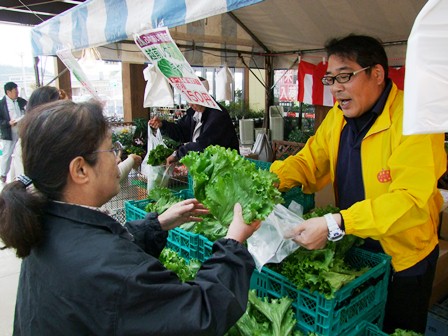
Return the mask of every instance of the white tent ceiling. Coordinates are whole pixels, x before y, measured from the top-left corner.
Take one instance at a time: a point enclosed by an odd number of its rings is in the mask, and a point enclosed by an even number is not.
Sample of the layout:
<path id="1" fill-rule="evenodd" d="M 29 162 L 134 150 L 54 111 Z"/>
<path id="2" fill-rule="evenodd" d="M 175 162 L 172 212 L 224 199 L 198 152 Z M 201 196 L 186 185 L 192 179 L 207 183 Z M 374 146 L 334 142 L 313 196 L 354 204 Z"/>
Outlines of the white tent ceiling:
<path id="1" fill-rule="evenodd" d="M 365 34 L 380 38 L 385 44 L 391 65 L 403 65 L 405 60 L 406 43 L 415 19 L 427 0 L 266 0 L 255 4 L 226 13 L 220 14 L 183 25 L 169 28 L 173 37 L 186 53 L 186 58 L 192 65 L 215 66 L 222 64 L 224 58 L 232 65 L 241 67 L 241 59 L 236 58 L 236 54 L 253 56 L 251 66 L 264 67 L 262 55 L 275 55 L 274 60 L 275 68 L 287 68 L 299 54 L 309 62 L 318 63 L 324 55 L 323 48 L 328 38 L 344 36 L 350 33 Z M 104 41 L 100 50 L 104 59 L 113 59 L 139 63 L 147 61 L 146 57 L 129 41 L 109 43 Z M 34 28 L 41 33 L 46 30 L 38 26 Z M 141 26 L 149 27 L 147 22 L 141 22 Z M 76 6 L 70 15 L 76 15 Z M 98 20 L 93 20 L 91 24 L 97 24 Z M 89 2 L 99 2 L 103 0 L 92 0 Z M 84 10 L 80 15 L 86 15 Z"/>

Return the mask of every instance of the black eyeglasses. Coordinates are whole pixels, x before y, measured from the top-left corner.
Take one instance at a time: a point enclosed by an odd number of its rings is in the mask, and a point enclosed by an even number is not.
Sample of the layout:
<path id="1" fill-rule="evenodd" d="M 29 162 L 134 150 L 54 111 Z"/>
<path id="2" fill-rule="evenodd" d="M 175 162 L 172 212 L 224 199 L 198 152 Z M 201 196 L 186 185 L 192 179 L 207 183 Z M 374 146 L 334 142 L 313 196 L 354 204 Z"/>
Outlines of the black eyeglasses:
<path id="1" fill-rule="evenodd" d="M 124 147 L 122 145 L 119 141 L 117 141 L 111 146 L 113 147 L 109 150 L 98 150 L 91 153 L 108 152 L 112 152 L 115 156 L 116 157 L 120 157 L 122 152 L 123 152 Z"/>
<path id="2" fill-rule="evenodd" d="M 352 77 L 353 76 L 357 74 L 370 68 L 370 65 L 366 67 L 361 69 L 350 73 L 341 73 L 335 76 L 324 76 L 321 80 L 322 84 L 326 86 L 329 86 L 334 84 L 335 80 L 339 83 L 341 84 L 349 82 Z"/>

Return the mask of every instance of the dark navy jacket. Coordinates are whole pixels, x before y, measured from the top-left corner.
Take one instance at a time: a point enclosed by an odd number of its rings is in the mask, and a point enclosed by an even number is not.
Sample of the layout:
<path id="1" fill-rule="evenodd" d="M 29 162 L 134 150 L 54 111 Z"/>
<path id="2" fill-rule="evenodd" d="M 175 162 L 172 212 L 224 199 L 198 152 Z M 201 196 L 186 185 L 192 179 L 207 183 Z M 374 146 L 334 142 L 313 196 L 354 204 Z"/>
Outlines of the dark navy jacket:
<path id="1" fill-rule="evenodd" d="M 175 123 L 166 121 L 162 121 L 161 133 L 183 144 L 177 149 L 177 155 L 180 159 L 190 151 L 196 151 L 201 152 L 210 145 L 218 145 L 226 148 L 235 149 L 239 154 L 239 143 L 237 135 L 231 119 L 228 112 L 221 106 L 222 111 L 216 109 L 208 108 L 202 113 L 202 123 L 200 135 L 195 142 L 191 142 L 193 133 L 196 123 L 193 117 L 195 113 L 194 109 L 189 108 L 184 116 Z"/>
<path id="2" fill-rule="evenodd" d="M 246 308 L 250 277 L 254 268 L 253 259 L 245 247 L 236 241 L 224 239 L 215 242 L 212 257 L 204 263 L 195 280 L 182 284 L 175 274 L 163 267 L 157 258 L 166 243 L 167 233 L 161 229 L 155 214 L 148 214 L 145 219 L 128 223 L 124 227 L 107 215 L 91 209 L 74 205 L 51 203 L 43 219 L 44 238 L 40 245 L 32 249 L 31 254 L 23 260 L 19 283 L 14 324 L 14 335 L 159 335 L 221 335 L 237 321 Z"/>

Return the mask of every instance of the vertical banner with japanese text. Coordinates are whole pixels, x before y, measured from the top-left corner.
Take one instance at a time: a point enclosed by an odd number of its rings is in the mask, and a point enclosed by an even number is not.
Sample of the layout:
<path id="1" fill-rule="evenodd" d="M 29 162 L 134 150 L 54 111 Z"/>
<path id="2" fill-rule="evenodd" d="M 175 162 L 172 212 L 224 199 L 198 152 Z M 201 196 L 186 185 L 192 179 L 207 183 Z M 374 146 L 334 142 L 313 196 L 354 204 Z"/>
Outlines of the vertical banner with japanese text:
<path id="1" fill-rule="evenodd" d="M 220 109 L 219 106 L 209 94 L 198 78 L 170 35 L 168 28 L 157 28 L 159 29 L 149 30 L 134 35 L 135 42 L 140 49 L 145 55 L 158 69 L 176 89 L 180 91 L 184 99 L 190 103 L 209 107 L 211 108 Z"/>
<path id="2" fill-rule="evenodd" d="M 57 55 L 61 61 L 66 67 L 75 77 L 81 84 L 93 97 L 99 101 L 101 101 L 101 99 L 83 70 L 78 62 L 69 49 L 65 49 L 57 52 Z"/>

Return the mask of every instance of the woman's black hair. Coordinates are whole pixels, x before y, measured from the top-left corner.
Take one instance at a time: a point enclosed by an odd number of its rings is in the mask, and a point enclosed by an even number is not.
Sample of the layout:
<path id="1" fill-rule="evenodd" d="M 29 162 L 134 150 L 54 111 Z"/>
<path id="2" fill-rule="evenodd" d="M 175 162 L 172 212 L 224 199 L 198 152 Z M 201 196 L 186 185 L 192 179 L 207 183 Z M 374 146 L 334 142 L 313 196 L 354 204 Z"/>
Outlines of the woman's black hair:
<path id="1" fill-rule="evenodd" d="M 23 121 L 20 132 L 22 143 L 22 156 L 25 175 L 32 180 L 34 189 L 26 188 L 22 182 L 16 181 L 5 185 L 0 195 L 0 237 L 5 245 L 3 248 L 15 248 L 18 257 L 23 258 L 29 254 L 33 246 L 39 243 L 42 237 L 42 229 L 41 218 L 46 205 L 49 200 L 62 200 L 64 190 L 69 172 L 70 161 L 81 155 L 90 165 L 96 165 L 97 155 L 92 153 L 98 148 L 109 132 L 109 126 L 103 115 L 101 103 L 92 101 L 78 104 L 68 100 L 61 100 L 36 107 L 28 112 Z"/>
<path id="2" fill-rule="evenodd" d="M 59 100 L 59 91 L 56 87 L 48 86 L 41 86 L 33 91 L 27 103 L 27 110 L 30 110 L 35 107 L 50 102 Z"/>

